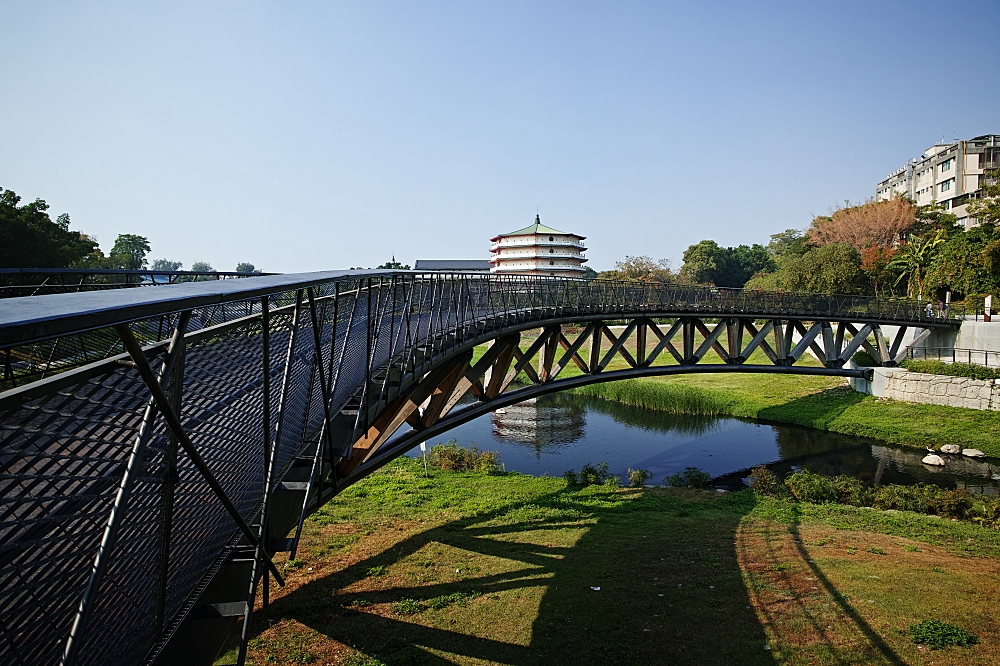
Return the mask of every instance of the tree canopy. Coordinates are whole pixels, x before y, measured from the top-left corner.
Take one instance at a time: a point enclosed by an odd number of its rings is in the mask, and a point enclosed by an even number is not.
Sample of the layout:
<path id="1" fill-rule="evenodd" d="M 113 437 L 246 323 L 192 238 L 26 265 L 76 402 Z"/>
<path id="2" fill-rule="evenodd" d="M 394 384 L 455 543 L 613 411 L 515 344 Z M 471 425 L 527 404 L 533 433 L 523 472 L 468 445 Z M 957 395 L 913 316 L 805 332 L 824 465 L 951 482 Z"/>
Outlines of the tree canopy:
<path id="1" fill-rule="evenodd" d="M 673 275 L 670 269 L 669 260 L 665 259 L 654 261 L 650 256 L 635 256 L 627 255 L 624 261 L 616 261 L 614 269 L 602 272 L 597 275 L 600 279 L 635 281 L 667 281 L 672 279 Z"/>
<path id="2" fill-rule="evenodd" d="M 768 249 L 759 244 L 723 248 L 712 240 L 703 240 L 691 246 L 683 253 L 683 263 L 680 274 L 683 279 L 700 284 L 714 284 L 716 287 L 742 288 L 755 273 L 773 271 L 777 265 Z"/>
<path id="3" fill-rule="evenodd" d="M 868 200 L 859 205 L 851 205 L 847 201 L 843 207 L 838 207 L 828 216 L 818 216 L 814 218 L 806 235 L 810 243 L 819 246 L 838 243 L 847 243 L 859 253 L 867 247 L 874 246 L 884 247 L 891 246 L 904 237 L 905 233 L 913 227 L 916 220 L 917 208 L 913 202 L 903 196 L 889 200 L 878 201 Z"/>
<path id="4" fill-rule="evenodd" d="M 0 188 L 0 268 L 66 268 L 82 262 L 90 255 L 99 252 L 97 240 L 78 231 L 71 231 L 69 214 L 61 214 L 54 223 L 46 211 L 50 208 L 45 201 L 40 199 L 21 205 L 21 198 L 13 191 Z"/>
<path id="5" fill-rule="evenodd" d="M 146 255 L 151 251 L 148 238 L 133 234 L 120 234 L 117 238 L 108 258 L 109 267 L 130 270 L 140 270 L 147 267 Z"/>

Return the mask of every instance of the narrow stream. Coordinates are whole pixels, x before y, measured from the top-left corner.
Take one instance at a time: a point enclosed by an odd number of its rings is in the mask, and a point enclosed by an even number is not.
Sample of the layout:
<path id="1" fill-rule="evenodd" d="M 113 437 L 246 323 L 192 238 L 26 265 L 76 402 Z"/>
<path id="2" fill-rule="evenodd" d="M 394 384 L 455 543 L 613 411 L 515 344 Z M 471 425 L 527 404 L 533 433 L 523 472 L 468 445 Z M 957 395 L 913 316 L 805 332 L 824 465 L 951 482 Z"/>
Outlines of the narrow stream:
<path id="1" fill-rule="evenodd" d="M 949 455 L 944 469 L 922 465 L 920 449 L 896 447 L 870 440 L 794 426 L 770 424 L 739 419 L 677 415 L 631 407 L 568 393 L 545 396 L 496 411 L 452 430 L 446 437 L 428 442 L 428 446 L 453 438 L 461 445 L 497 451 L 506 469 L 534 475 L 560 476 L 567 470 L 579 470 L 586 463 L 608 462 L 610 472 L 626 479 L 628 468 L 643 468 L 653 473 L 651 483 L 661 484 L 665 477 L 692 465 L 712 474 L 716 486 L 737 489 L 745 486 L 744 479 L 752 467 L 765 464 L 781 475 L 799 467 L 827 475 L 848 474 L 869 483 L 933 483 L 946 488 L 965 488 L 972 492 L 1000 495 L 1000 459 L 977 460 Z M 407 455 L 420 456 L 419 448 Z"/>

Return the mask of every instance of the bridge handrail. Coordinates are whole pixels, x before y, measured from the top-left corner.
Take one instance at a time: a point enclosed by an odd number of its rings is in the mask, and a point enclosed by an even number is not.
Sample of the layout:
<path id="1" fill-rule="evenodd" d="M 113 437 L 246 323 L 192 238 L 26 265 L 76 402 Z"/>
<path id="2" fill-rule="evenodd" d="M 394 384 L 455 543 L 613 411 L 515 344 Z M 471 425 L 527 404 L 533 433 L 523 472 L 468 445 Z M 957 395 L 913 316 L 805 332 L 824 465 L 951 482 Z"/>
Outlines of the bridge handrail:
<path id="1" fill-rule="evenodd" d="M 935 311 L 928 316 L 925 304 L 912 299 L 880 299 L 868 296 L 732 289 L 675 283 L 592 280 L 548 276 L 488 275 L 469 273 L 429 273 L 395 270 L 342 270 L 299 274 L 243 275 L 244 279 L 171 284 L 172 290 L 138 290 L 20 297 L 0 300 L 0 348 L 178 312 L 183 310 L 247 300 L 339 281 L 362 279 L 392 279 L 403 275 L 437 279 L 460 279 L 517 289 L 548 286 L 543 296 L 553 296 L 551 287 L 563 286 L 567 298 L 535 303 L 538 307 L 580 306 L 580 291 L 599 292 L 604 305 L 620 304 L 622 308 L 686 303 L 696 311 L 733 310 L 743 305 L 744 311 L 779 314 L 795 313 L 837 316 L 849 313 L 865 318 L 933 322 L 961 319 L 961 313 L 953 308 L 945 317 Z M 132 274 L 149 275 L 147 271 L 125 271 Z M 193 275 L 189 272 L 169 272 L 174 275 Z"/>
<path id="2" fill-rule="evenodd" d="M 194 281 L 222 280 L 269 275 L 273 273 L 252 273 L 232 271 L 165 271 L 145 269 L 49 268 L 0 268 L 0 298 L 6 298 L 149 286 L 156 286 Z"/>

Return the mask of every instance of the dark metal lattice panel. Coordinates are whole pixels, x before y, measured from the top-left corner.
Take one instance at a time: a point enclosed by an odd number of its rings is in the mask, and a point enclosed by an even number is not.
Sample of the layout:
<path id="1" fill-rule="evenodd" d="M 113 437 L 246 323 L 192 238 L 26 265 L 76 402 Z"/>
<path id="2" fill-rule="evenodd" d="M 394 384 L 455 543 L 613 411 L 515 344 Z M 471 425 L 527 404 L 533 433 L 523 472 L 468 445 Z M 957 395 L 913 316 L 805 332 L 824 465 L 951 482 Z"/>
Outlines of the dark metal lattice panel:
<path id="1" fill-rule="evenodd" d="M 954 326 L 954 313 L 930 312 L 921 303 L 836 296 L 750 292 L 682 285 L 578 280 L 523 276 L 418 274 L 410 272 L 345 272 L 315 275 L 282 276 L 114 292 L 115 300 L 142 290 L 143 298 L 127 297 L 131 305 L 106 307 L 107 295 L 96 292 L 32 300 L 21 309 L 41 312 L 34 320 L 14 307 L 28 299 L 0 299 L 0 361 L 4 363 L 0 410 L 0 664 L 57 663 L 67 645 L 76 611 L 86 601 L 90 620 L 80 631 L 79 664 L 134 664 L 149 659 L 179 625 L 238 534 L 237 525 L 190 456 L 180 450 L 164 416 L 154 410 L 148 440 L 139 439 L 140 427 L 152 397 L 135 364 L 142 357 L 124 353 L 129 336 L 145 347 L 154 374 L 166 366 L 167 344 L 184 311 L 190 314 L 181 365 L 179 420 L 191 443 L 243 520 L 252 523 L 260 514 L 264 489 L 265 440 L 275 447 L 272 483 L 281 480 L 296 456 L 318 441 L 327 416 L 357 418 L 356 432 L 366 431 L 379 405 L 387 405 L 402 374 L 417 377 L 450 354 L 505 330 L 579 315 L 609 318 L 669 312 L 674 316 L 860 320 L 922 326 Z M 85 594 L 119 487 L 132 488 L 96 596 Z M 134 478 L 126 475 L 127 461 L 138 441 L 146 447 Z M 265 375 L 261 299 L 268 301 L 268 367 Z M 44 308 L 56 301 L 65 309 L 65 325 Z M 264 401 L 269 403 L 269 431 L 265 437 Z"/>

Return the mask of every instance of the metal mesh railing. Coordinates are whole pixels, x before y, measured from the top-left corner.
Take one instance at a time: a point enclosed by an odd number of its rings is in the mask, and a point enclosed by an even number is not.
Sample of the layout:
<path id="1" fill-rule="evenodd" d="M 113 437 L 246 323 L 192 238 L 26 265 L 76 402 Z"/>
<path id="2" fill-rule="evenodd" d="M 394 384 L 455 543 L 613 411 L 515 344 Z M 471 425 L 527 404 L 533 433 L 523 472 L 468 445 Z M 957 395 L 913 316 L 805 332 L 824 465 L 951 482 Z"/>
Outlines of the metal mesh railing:
<path id="1" fill-rule="evenodd" d="M 1000 351 L 965 349 L 961 348 L 941 347 L 930 348 L 926 347 L 918 347 L 907 350 L 907 358 L 913 360 L 932 360 L 950 363 L 963 363 L 995 368 L 1000 366 Z"/>
<path id="2" fill-rule="evenodd" d="M 0 298 L 31 296 L 162 285 L 271 275 L 271 273 L 253 273 L 229 272 L 130 270 L 102 269 L 14 269 L 0 269 Z"/>
<path id="3" fill-rule="evenodd" d="M 89 623 L 82 631 L 79 664 L 138 664 L 177 626 L 195 594 L 235 535 L 235 523 L 189 457 L 177 451 L 163 414 L 155 412 L 109 563 L 93 600 L 84 596 L 95 558 L 151 396 L 114 325 L 122 325 L 143 346 L 154 371 L 164 365 L 168 342 L 184 311 L 190 314 L 178 400 L 181 425 L 239 514 L 250 522 L 260 507 L 264 483 L 264 440 L 276 445 L 272 482 L 279 481 L 293 459 L 318 438 L 325 420 L 324 400 L 331 412 L 375 404 L 386 391 L 393 371 L 418 373 L 441 356 L 504 329 L 585 316 L 616 316 L 783 317 L 880 322 L 925 326 L 947 323 L 917 302 L 877 300 L 861 297 L 766 293 L 669 284 L 608 282 L 527 276 L 420 274 L 412 272 L 346 272 L 316 275 L 274 276 L 228 283 L 187 284 L 147 290 L 124 307 L 97 308 L 87 294 L 51 297 L 57 311 L 22 317 L 17 299 L 0 300 L 0 354 L 6 391 L 0 392 L 0 664 L 54 663 L 60 660 L 81 600 L 93 605 Z M 361 408 L 356 428 L 365 428 L 368 409 Z M 263 423 L 264 403 L 270 404 L 271 423 Z M 176 479 L 167 473 L 176 454 Z M 271 364 L 264 368 L 264 337 Z"/>

